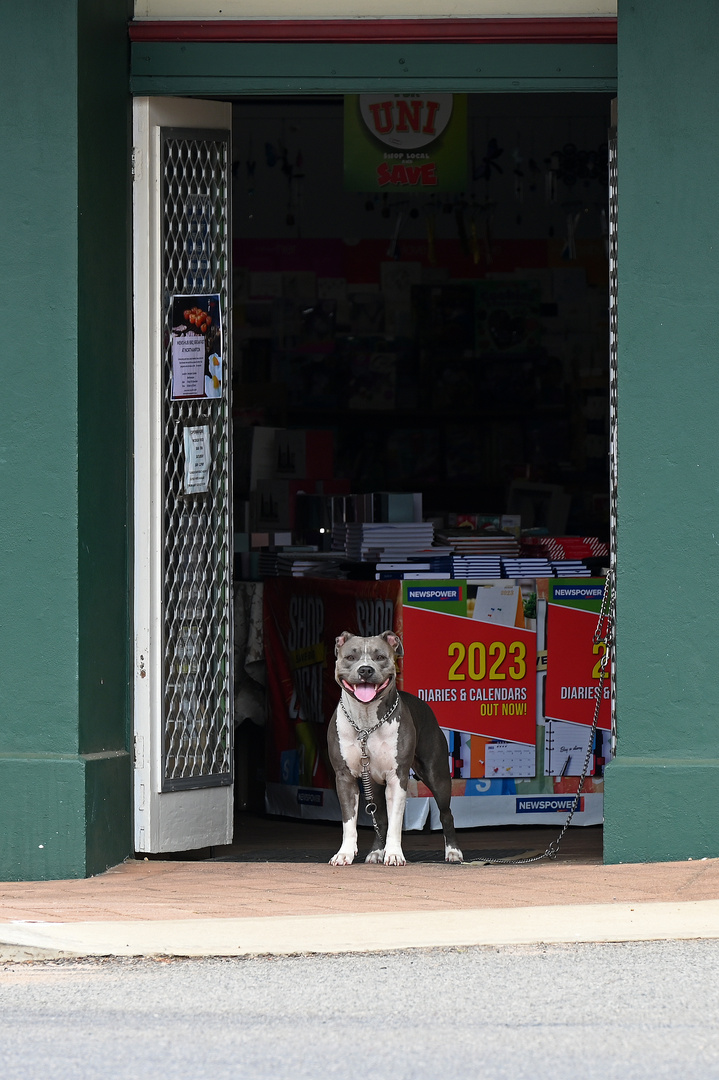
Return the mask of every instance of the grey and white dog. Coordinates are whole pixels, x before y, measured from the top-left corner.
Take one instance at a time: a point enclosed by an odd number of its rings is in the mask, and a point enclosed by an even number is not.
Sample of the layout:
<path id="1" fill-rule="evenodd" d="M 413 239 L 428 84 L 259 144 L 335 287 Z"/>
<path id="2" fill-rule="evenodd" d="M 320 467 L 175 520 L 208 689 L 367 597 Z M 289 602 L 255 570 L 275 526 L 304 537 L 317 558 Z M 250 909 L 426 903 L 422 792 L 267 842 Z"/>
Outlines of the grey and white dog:
<path id="1" fill-rule="evenodd" d="M 331 719 L 328 732 L 329 755 L 336 774 L 336 786 L 343 817 L 342 846 L 330 861 L 331 865 L 350 865 L 357 854 L 357 822 L 359 802 L 359 779 L 362 774 L 362 745 L 368 758 L 377 823 L 382 836 L 375 835 L 374 845 L 365 862 L 404 865 L 406 861 L 402 849 L 402 829 L 410 768 L 430 789 L 438 805 L 444 836 L 446 862 L 463 862 L 462 853 L 457 844 L 453 816 L 450 809 L 451 785 L 447 743 L 431 708 L 415 695 L 396 689 L 396 658 L 404 655 L 400 638 L 390 631 L 371 637 L 361 637 L 345 631 L 337 637 L 335 677 L 342 691 L 340 701 Z"/>

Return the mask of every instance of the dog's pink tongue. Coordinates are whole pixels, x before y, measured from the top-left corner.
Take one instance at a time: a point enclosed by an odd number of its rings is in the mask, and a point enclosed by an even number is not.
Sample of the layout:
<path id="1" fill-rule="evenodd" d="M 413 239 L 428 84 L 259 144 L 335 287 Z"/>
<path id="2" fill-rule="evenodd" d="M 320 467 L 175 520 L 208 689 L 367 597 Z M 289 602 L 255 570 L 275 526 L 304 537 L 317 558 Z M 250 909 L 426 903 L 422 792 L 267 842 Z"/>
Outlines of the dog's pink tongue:
<path id="1" fill-rule="evenodd" d="M 367 684 L 359 684 L 354 686 L 354 692 L 357 699 L 364 703 L 372 701 L 376 694 L 376 691 L 374 686 Z"/>

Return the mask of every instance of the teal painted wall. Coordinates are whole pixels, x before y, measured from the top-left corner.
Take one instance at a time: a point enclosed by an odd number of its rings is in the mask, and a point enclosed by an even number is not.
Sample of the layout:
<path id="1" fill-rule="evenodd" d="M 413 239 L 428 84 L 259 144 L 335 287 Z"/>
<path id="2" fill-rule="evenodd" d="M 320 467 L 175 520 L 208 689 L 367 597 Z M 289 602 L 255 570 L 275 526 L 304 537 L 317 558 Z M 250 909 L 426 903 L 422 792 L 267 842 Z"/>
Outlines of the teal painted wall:
<path id="1" fill-rule="evenodd" d="M 4 394 L 2 451 L 0 455 L 0 547 L 1 630 L 0 691 L 3 750 L 77 753 L 78 676 L 77 641 L 77 307 L 78 303 L 77 198 L 76 18 L 71 3 L 30 0 L 4 13 L 5 55 L 0 68 L 3 136 L 0 157 L 0 231 L 5 240 L 0 267 L 0 292 L 5 310 L 12 311 L 12 322 L 5 324 L 2 354 Z"/>
<path id="2" fill-rule="evenodd" d="M 139 43 L 133 44 L 131 88 L 135 94 L 220 96 L 236 94 L 349 93 L 378 90 L 505 92 L 614 90 L 616 83 L 616 49 L 614 45 L 497 45 L 404 43 L 400 44 L 302 43 Z"/>
<path id="3" fill-rule="evenodd" d="M 5 313 L 3 355 L 5 403 L 0 455 L 0 738 L 0 879 L 83 876 L 124 857 L 130 851 L 128 721 L 129 600 L 127 587 L 129 318 L 128 256 L 129 204 L 127 0 L 27 0 L 5 12 L 0 131 L 0 229 L 6 242 L 0 268 L 0 289 Z"/>
<path id="4" fill-rule="evenodd" d="M 719 855 L 719 622 L 713 580 L 719 565 L 719 459 L 717 453 L 717 417 L 719 413 L 719 81 L 719 7 L 714 0 L 644 0 L 634 3 L 620 0 L 618 57 L 619 295 L 619 511 L 617 618 L 617 695 L 618 757 L 606 773 L 605 859 L 609 862 L 681 859 Z"/>
<path id="5" fill-rule="evenodd" d="M 130 463 L 131 310 L 130 257 L 132 232 L 130 175 L 131 120 L 128 81 L 129 48 L 125 30 L 131 6 L 126 0 L 80 0 L 78 182 L 80 213 L 78 234 L 79 292 L 78 302 L 79 528 L 80 643 L 80 747 L 84 754 L 129 746 L 129 692 L 130 588 L 128 575 Z"/>

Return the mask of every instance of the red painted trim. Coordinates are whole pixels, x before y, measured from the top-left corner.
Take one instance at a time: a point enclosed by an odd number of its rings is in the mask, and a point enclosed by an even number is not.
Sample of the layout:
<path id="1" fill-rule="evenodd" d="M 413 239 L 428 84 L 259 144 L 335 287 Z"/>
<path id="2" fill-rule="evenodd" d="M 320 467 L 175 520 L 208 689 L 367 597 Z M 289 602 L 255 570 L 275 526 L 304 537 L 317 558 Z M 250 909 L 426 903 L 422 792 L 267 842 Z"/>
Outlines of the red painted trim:
<path id="1" fill-rule="evenodd" d="M 138 42 L 222 42 L 365 43 L 556 44 L 614 44 L 617 39 L 617 19 L 612 17 L 518 18 L 486 18 L 369 19 L 207 20 L 182 20 L 132 21 L 129 28 L 130 40 Z"/>

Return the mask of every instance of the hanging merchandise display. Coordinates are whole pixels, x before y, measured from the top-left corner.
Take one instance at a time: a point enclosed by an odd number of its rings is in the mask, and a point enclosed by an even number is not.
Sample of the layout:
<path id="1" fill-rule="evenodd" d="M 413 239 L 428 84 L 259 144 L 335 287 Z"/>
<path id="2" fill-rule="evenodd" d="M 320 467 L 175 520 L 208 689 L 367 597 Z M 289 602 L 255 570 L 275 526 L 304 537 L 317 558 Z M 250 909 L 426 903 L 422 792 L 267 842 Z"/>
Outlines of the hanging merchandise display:
<path id="1" fill-rule="evenodd" d="M 534 747 L 536 730 L 536 628 L 526 628 L 521 589 L 508 581 L 497 587 L 485 603 L 486 588 L 478 589 L 473 619 L 460 609 L 466 607 L 466 581 L 444 581 L 431 583 L 404 582 L 403 610 L 405 629 L 404 684 L 431 705 L 442 727 L 482 736 L 487 742 L 509 744 L 500 749 L 492 744 L 491 753 L 485 754 L 479 776 L 534 776 Z M 479 775 L 468 770 L 460 775 Z"/>
<path id="2" fill-rule="evenodd" d="M 346 96 L 344 108 L 344 186 L 347 191 L 366 192 L 374 191 L 408 193 L 414 190 L 438 192 L 461 192 L 467 185 L 467 107 L 466 94 L 366 94 Z"/>
<path id="3" fill-rule="evenodd" d="M 571 777 L 580 775 L 584 761 L 589 754 L 588 776 L 600 776 L 611 755 L 611 670 L 606 641 L 595 639 L 596 621 L 601 609 L 605 586 L 604 579 L 589 578 L 581 580 L 558 579 L 550 582 L 547 628 L 547 664 L 545 706 L 546 723 L 544 773 L 548 776 Z M 600 695 L 595 731 L 592 725 L 599 687 Z"/>
<path id="4" fill-rule="evenodd" d="M 601 642 L 594 644 L 592 638 L 602 599 L 604 583 L 602 579 L 589 578 L 579 581 L 557 579 L 550 582 L 547 648 L 552 660 L 547 669 L 546 700 L 545 711 L 549 719 L 591 726 L 592 717 L 588 702 L 594 702 L 602 660 L 607 647 Z M 599 728 L 608 731 L 611 725 L 611 696 L 610 669 L 604 688 L 598 723 Z"/>

